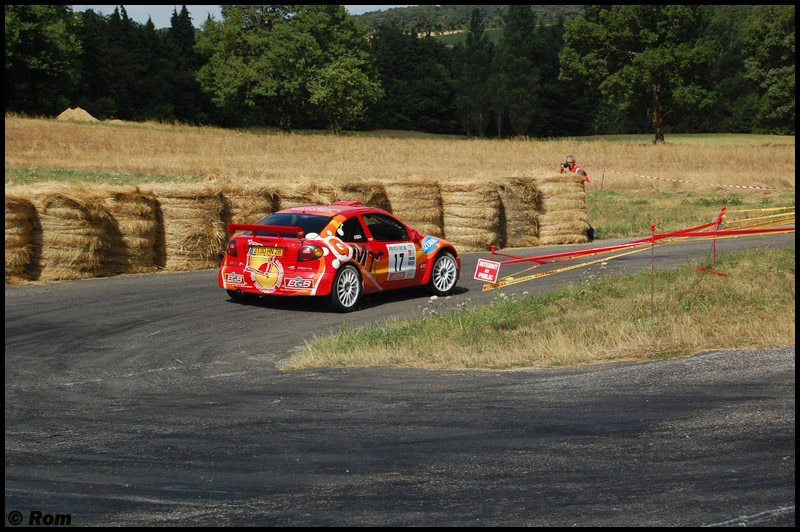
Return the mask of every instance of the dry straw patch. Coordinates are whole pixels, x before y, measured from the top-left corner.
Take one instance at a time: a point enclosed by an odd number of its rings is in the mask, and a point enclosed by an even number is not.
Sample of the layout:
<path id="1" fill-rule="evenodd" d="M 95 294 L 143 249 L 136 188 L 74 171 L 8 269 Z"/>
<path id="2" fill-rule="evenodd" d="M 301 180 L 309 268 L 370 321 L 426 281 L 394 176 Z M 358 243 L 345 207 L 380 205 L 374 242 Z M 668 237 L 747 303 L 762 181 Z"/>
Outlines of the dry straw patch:
<path id="1" fill-rule="evenodd" d="M 344 201 L 360 201 L 364 206 L 378 208 L 392 213 L 392 206 L 388 198 L 386 190 L 382 183 L 373 181 L 352 181 L 342 183 L 337 186 L 336 195 L 337 200 Z"/>
<path id="2" fill-rule="evenodd" d="M 218 266 L 221 254 L 224 250 L 228 234 L 223 220 L 224 204 L 223 196 L 219 187 L 211 184 L 195 184 L 173 185 L 153 184 L 141 186 L 143 190 L 153 193 L 157 199 L 160 207 L 159 218 L 159 227 L 164 230 L 163 239 L 158 238 L 155 253 L 156 265 L 172 271 L 208 269 Z"/>
<path id="3" fill-rule="evenodd" d="M 296 207 L 311 205 L 323 205 L 332 203 L 336 201 L 336 189 L 331 183 L 320 183 L 307 180 L 302 180 L 289 184 L 281 184 L 279 196 L 279 210 Z"/>
<path id="4" fill-rule="evenodd" d="M 255 223 L 278 210 L 279 198 L 277 185 L 254 180 L 239 180 L 234 184 L 227 180 L 222 183 L 222 189 L 225 201 L 223 216 L 223 221 L 237 223 Z"/>
<path id="5" fill-rule="evenodd" d="M 443 237 L 443 214 L 441 193 L 438 182 L 429 180 L 415 179 L 416 180 L 394 181 L 386 183 L 385 188 L 393 213 L 411 227 L 425 235 Z"/>
<path id="6" fill-rule="evenodd" d="M 30 277 L 26 272 L 31 263 L 34 251 L 33 238 L 34 229 L 39 225 L 34 205 L 28 200 L 12 195 L 6 194 L 5 199 L 5 278 L 7 283 L 11 283 L 26 280 Z"/>
<path id="7" fill-rule="evenodd" d="M 465 250 L 488 250 L 491 246 L 500 244 L 500 200 L 496 183 L 490 182 L 478 182 L 474 181 L 459 184 L 449 183 L 441 184 L 445 239 Z"/>
<path id="8" fill-rule="evenodd" d="M 542 245 L 583 243 L 588 242 L 587 232 L 589 228 L 588 217 L 586 211 L 584 183 L 583 177 L 571 174 L 535 179 L 535 184 L 540 194 L 539 221 L 539 240 Z"/>
<path id="9" fill-rule="evenodd" d="M 104 124 L 89 124 L 7 116 L 5 134 L 6 167 L 19 168 L 54 168 L 103 170 L 137 174 L 158 174 L 188 177 L 205 176 L 222 170 L 233 179 L 272 179 L 281 184 L 296 182 L 298 177 L 346 182 L 358 178 L 390 182 L 401 176 L 422 176 L 435 181 L 457 182 L 467 179 L 491 179 L 554 174 L 566 154 L 573 153 L 594 181 L 590 187 L 599 187 L 604 169 L 707 183 L 763 185 L 781 188 L 794 188 L 795 153 L 793 145 L 755 145 L 749 146 L 718 144 L 679 145 L 669 143 L 659 146 L 621 142 L 597 141 L 512 139 L 508 140 L 423 138 L 419 139 L 401 139 L 346 136 L 258 133 L 207 127 L 160 127 L 145 124 L 132 127 Z M 611 174 L 607 171 L 603 188 L 672 188 L 670 184 Z"/>
<path id="10" fill-rule="evenodd" d="M 502 181 L 498 186 L 498 190 L 505 222 L 501 227 L 505 230 L 501 237 L 501 246 L 506 247 L 526 247 L 540 245 L 539 236 L 537 204 L 539 200 L 539 192 L 536 188 L 532 179 L 524 178 L 509 178 Z"/>
<path id="11" fill-rule="evenodd" d="M 79 107 L 69 108 L 64 111 L 55 118 L 58 120 L 72 121 L 87 122 L 100 122 L 98 119 L 94 118 L 91 114 Z"/>
<path id="12" fill-rule="evenodd" d="M 99 277 L 114 273 L 106 259 L 107 253 L 113 242 L 114 222 L 103 200 L 93 193 L 89 187 L 57 184 L 46 184 L 11 193 L 27 198 L 35 207 L 39 223 L 32 233 L 32 259 L 28 269 L 31 280 L 60 280 Z"/>

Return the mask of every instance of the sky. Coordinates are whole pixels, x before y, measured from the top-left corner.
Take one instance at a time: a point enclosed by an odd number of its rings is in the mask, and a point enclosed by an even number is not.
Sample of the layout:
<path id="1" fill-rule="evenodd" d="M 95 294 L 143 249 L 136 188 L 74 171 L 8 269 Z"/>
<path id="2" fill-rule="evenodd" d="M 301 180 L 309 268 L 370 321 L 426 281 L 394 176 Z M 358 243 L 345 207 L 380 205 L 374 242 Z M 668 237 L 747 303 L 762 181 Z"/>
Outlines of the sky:
<path id="1" fill-rule="evenodd" d="M 137 22 L 145 23 L 150 15 L 156 28 L 169 27 L 170 23 L 170 18 L 174 9 L 180 10 L 182 5 L 124 5 L 129 17 Z M 218 20 L 222 19 L 220 5 L 187 5 L 193 23 L 197 28 L 204 22 L 209 14 Z M 405 5 L 344 5 L 350 14 L 356 15 L 371 11 L 383 10 L 395 7 L 409 7 Z M 105 15 L 111 14 L 117 6 L 113 5 L 72 5 L 75 12 L 91 9 L 98 13 Z"/>

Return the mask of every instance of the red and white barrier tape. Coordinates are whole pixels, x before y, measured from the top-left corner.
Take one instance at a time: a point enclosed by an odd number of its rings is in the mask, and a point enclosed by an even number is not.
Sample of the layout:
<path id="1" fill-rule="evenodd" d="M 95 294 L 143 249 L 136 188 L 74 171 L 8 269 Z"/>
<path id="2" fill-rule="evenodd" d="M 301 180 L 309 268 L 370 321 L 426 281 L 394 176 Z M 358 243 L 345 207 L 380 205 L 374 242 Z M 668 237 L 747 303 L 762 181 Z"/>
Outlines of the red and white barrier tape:
<path id="1" fill-rule="evenodd" d="M 758 186 L 738 185 L 716 184 L 702 183 L 685 180 L 674 179 L 651 176 L 647 176 L 630 173 L 626 173 L 610 170 L 606 170 L 606 172 L 622 175 L 630 175 L 641 178 L 673 182 L 694 184 L 717 187 L 721 187 L 743 189 L 772 190 L 778 190 L 772 187 Z"/>

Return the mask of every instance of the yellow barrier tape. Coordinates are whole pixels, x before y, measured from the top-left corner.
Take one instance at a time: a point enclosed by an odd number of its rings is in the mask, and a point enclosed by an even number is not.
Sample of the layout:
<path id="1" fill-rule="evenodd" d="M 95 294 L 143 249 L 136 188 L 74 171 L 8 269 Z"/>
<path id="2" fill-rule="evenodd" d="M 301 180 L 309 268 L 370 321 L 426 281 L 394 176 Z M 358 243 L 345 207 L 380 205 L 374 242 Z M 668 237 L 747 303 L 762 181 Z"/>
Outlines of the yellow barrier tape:
<path id="1" fill-rule="evenodd" d="M 786 212 L 788 213 L 782 213 L 762 216 L 758 217 L 746 218 L 739 220 L 728 221 L 725 223 L 732 223 L 745 222 L 755 220 L 767 219 L 785 217 L 793 217 L 793 214 Z"/>
<path id="2" fill-rule="evenodd" d="M 619 254 L 614 256 L 606 257 L 570 266 L 565 267 L 550 271 L 530 275 L 520 278 L 515 278 L 498 281 L 497 283 L 492 284 L 488 283 L 483 286 L 482 290 L 485 291 L 496 289 L 549 275 L 566 271 L 617 258 L 646 250 L 650 246 L 640 249 L 636 249 Z"/>
<path id="3" fill-rule="evenodd" d="M 786 210 L 790 209 L 794 210 L 796 206 L 788 206 L 786 207 L 765 208 L 757 209 L 731 210 L 726 211 L 729 213 L 758 212 L 774 211 L 781 210 Z"/>

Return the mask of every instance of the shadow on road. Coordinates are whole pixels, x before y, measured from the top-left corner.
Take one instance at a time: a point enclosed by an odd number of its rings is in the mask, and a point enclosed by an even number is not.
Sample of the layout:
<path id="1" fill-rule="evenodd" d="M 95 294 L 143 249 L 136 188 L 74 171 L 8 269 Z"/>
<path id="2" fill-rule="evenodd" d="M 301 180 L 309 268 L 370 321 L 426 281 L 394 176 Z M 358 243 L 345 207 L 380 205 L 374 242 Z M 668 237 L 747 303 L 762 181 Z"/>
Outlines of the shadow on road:
<path id="1" fill-rule="evenodd" d="M 264 295 L 266 296 L 245 296 L 239 300 L 231 298 L 227 299 L 229 303 L 290 311 L 331 314 L 335 312 L 327 306 L 327 296 L 295 296 L 289 297 Z M 405 289 L 367 295 L 360 301 L 356 311 L 383 306 L 387 304 L 416 299 L 422 301 L 431 296 L 424 287 L 413 287 Z M 470 292 L 467 287 L 456 286 L 453 295 L 457 296 Z"/>

